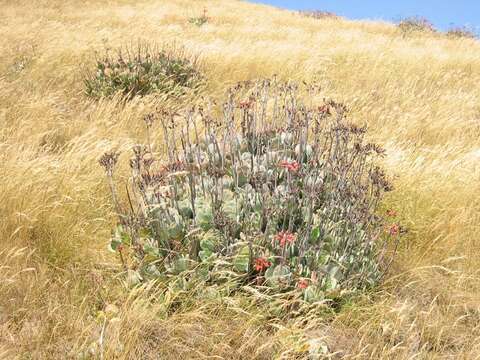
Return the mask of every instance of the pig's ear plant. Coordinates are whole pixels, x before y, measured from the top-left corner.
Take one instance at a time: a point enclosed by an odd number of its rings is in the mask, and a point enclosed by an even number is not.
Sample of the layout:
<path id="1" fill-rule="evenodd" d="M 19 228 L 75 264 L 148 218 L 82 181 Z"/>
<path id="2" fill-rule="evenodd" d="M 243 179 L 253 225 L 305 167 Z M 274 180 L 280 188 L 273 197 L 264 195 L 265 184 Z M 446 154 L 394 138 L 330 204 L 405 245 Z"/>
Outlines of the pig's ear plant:
<path id="1" fill-rule="evenodd" d="M 104 54 L 97 55 L 94 68 L 85 71 L 84 78 L 85 92 L 88 97 L 95 99 L 113 96 L 119 94 L 126 99 L 130 99 L 134 97 L 158 94 L 170 96 L 179 96 L 199 89 L 205 81 L 200 69 L 198 58 L 189 54 L 183 49 L 175 45 L 161 47 L 139 43 L 135 46 L 129 46 L 115 50 L 106 50 Z"/>
<path id="2" fill-rule="evenodd" d="M 119 204 L 112 176 L 117 154 L 107 154 L 102 158 L 119 218 L 110 246 L 119 255 L 126 271 L 140 281 L 157 280 L 168 281 L 184 274 L 184 280 L 195 278 L 219 284 L 233 278 L 240 284 L 256 287 L 263 291 L 277 294 L 294 291 L 308 301 L 320 301 L 333 292 L 352 291 L 370 288 L 380 281 L 391 261 L 392 251 L 401 231 L 396 223 L 386 232 L 385 221 L 377 214 L 383 193 L 392 189 L 377 161 L 385 153 L 380 146 L 367 142 L 365 138 L 366 129 L 347 121 L 347 107 L 333 101 L 323 101 L 317 104 L 312 100 L 313 86 L 304 91 L 292 83 L 283 83 L 271 80 L 239 83 L 227 92 L 225 102 L 218 108 L 211 104 L 195 105 L 182 112 L 172 112 L 164 109 L 145 117 L 148 133 L 152 132 L 155 125 L 163 135 L 163 149 L 154 149 L 151 143 L 135 146 L 130 160 L 131 176 L 127 186 L 128 204 Z"/>

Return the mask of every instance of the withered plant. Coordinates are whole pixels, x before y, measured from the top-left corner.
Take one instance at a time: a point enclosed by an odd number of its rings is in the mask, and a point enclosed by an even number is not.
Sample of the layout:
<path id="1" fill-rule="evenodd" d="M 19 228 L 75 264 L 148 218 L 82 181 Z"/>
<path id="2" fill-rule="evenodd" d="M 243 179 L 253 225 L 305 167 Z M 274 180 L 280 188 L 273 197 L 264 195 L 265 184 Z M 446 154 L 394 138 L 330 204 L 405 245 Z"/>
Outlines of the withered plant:
<path id="1" fill-rule="evenodd" d="M 474 39 L 478 38 L 478 34 L 475 30 L 468 27 L 456 27 L 449 29 L 446 33 L 447 36 L 453 38 L 461 38 Z"/>
<path id="2" fill-rule="evenodd" d="M 332 12 L 321 10 L 301 10 L 303 11 L 299 11 L 299 14 L 303 16 L 321 20 L 322 19 L 339 19 L 338 15 Z"/>
<path id="3" fill-rule="evenodd" d="M 401 20 L 398 24 L 398 28 L 404 36 L 409 35 L 413 33 L 432 33 L 436 32 L 434 25 L 427 19 L 423 17 L 415 16 L 411 16 L 413 17 L 408 17 Z"/>

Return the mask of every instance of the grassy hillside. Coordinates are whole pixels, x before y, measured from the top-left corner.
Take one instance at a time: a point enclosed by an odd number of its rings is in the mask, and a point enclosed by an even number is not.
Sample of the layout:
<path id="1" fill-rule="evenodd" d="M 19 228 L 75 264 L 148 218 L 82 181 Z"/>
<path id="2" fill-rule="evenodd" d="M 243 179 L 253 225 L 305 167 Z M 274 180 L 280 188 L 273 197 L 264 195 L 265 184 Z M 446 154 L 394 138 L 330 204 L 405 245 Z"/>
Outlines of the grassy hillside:
<path id="1" fill-rule="evenodd" d="M 392 24 L 376 22 L 355 22 L 339 19 L 313 19 L 265 6 L 230 0 L 221 1 L 161 0 L 75 1 L 41 0 L 33 4 L 28 1 L 1 1 L 0 91 L 0 358 L 15 359 L 75 358 L 90 349 L 93 358 L 206 358 L 245 359 L 295 358 L 310 340 L 325 343 L 331 353 L 339 352 L 348 358 L 417 359 L 475 359 L 480 353 L 480 252 L 478 248 L 480 225 L 480 43 L 471 39 L 452 39 L 440 34 L 416 33 L 405 36 Z M 92 64 L 95 51 L 140 41 L 174 42 L 199 55 L 209 82 L 207 91 L 216 97 L 235 81 L 274 75 L 297 80 L 318 80 L 325 96 L 348 104 L 352 120 L 369 126 L 368 136 L 386 148 L 385 168 L 394 178 L 395 191 L 389 194 L 387 205 L 397 210 L 409 234 L 403 239 L 393 271 L 379 290 L 356 299 L 337 312 L 310 318 L 280 319 L 265 313 L 239 295 L 224 299 L 184 301 L 165 311 L 165 303 L 152 301 L 155 294 L 148 288 L 126 291 L 117 277 L 118 261 L 106 250 L 114 215 L 98 158 L 113 146 L 125 151 L 145 138 L 142 116 L 154 107 L 152 99 L 134 100 L 121 107 L 116 100 L 91 101 L 83 93 L 82 74 L 84 67 Z M 189 23 L 188 18 L 202 15 L 205 6 L 210 20 L 201 27 Z"/>

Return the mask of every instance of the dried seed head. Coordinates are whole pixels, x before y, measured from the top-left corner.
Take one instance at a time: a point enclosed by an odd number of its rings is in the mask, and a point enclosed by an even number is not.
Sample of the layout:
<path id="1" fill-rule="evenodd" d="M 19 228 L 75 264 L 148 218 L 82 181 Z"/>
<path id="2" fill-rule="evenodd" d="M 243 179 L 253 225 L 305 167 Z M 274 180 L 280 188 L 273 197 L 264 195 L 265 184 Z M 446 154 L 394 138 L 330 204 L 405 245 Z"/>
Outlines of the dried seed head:
<path id="1" fill-rule="evenodd" d="M 348 108 L 344 104 L 335 102 L 336 101 L 331 100 L 326 103 L 333 108 L 334 108 L 337 113 L 342 115 L 348 112 Z"/>
<path id="2" fill-rule="evenodd" d="M 139 172 L 141 168 L 141 164 L 138 158 L 136 157 L 132 157 L 130 160 L 130 167 L 138 173 Z"/>
<path id="3" fill-rule="evenodd" d="M 147 127 L 148 128 L 149 128 L 153 125 L 154 119 L 154 115 L 153 113 L 149 113 L 143 117 L 143 119 Z"/>
<path id="4" fill-rule="evenodd" d="M 143 160 L 143 164 L 146 169 L 150 169 L 152 165 L 155 161 L 155 159 L 151 158 L 147 158 Z"/>
<path id="5" fill-rule="evenodd" d="M 210 164 L 208 164 L 206 168 L 206 172 L 208 175 L 209 176 L 213 178 L 221 178 L 225 176 L 226 174 L 225 168 L 224 170 L 223 168 Z"/>
<path id="6" fill-rule="evenodd" d="M 165 172 L 170 173 L 168 172 L 173 172 L 184 171 L 186 168 L 186 166 L 184 162 L 180 161 L 176 161 L 171 163 L 170 163 L 163 166 L 162 169 Z"/>
<path id="7" fill-rule="evenodd" d="M 141 174 L 142 184 L 146 186 L 147 187 L 160 185 L 164 185 L 166 177 L 165 173 L 161 172 L 157 172 L 152 174 L 148 173 L 143 173 Z"/>
<path id="8" fill-rule="evenodd" d="M 361 127 L 354 124 L 349 124 L 349 131 L 353 134 L 358 135 L 365 134 L 367 129 L 365 128 L 367 127 L 363 126 Z"/>
<path id="9" fill-rule="evenodd" d="M 364 148 L 367 154 L 373 151 L 374 152 L 378 155 L 382 156 L 385 155 L 385 149 L 378 145 L 373 143 L 366 144 Z"/>
<path id="10" fill-rule="evenodd" d="M 143 159 L 144 155 L 147 153 L 147 149 L 146 146 L 137 144 L 137 145 L 134 146 L 132 150 L 133 150 L 134 153 L 136 158 L 140 160 Z"/>
<path id="11" fill-rule="evenodd" d="M 114 169 L 117 162 L 118 161 L 119 153 L 114 151 L 110 151 L 112 152 L 107 152 L 103 154 L 101 158 L 99 160 L 100 165 L 104 168 L 108 176 L 112 176 L 113 174 Z"/>
<path id="12" fill-rule="evenodd" d="M 386 192 L 392 191 L 393 187 L 387 179 L 385 172 L 377 166 L 370 172 L 369 176 L 373 184 L 377 186 L 381 189 Z"/>

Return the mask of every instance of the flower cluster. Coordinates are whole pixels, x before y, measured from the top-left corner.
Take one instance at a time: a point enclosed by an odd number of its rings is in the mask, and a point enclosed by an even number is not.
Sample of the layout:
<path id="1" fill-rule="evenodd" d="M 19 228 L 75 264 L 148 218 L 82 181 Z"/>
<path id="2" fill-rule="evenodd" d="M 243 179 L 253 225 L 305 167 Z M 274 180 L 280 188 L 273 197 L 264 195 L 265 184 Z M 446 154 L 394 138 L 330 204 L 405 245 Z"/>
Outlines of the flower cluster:
<path id="1" fill-rule="evenodd" d="M 400 226 L 397 224 L 393 224 L 389 227 L 388 231 L 391 236 L 396 236 L 400 234 Z"/>
<path id="2" fill-rule="evenodd" d="M 284 160 L 279 163 L 279 166 L 289 171 L 290 172 L 296 172 L 300 169 L 300 165 L 298 162 L 294 161 L 290 161 Z"/>
<path id="3" fill-rule="evenodd" d="M 300 279 L 297 283 L 297 287 L 300 289 L 304 289 L 308 288 L 309 284 L 309 280 L 307 279 Z"/>
<path id="4" fill-rule="evenodd" d="M 264 257 L 260 257 L 255 260 L 255 270 L 258 272 L 262 272 L 269 268 L 271 266 L 271 262 L 269 261 Z"/>
<path id="5" fill-rule="evenodd" d="M 296 238 L 295 234 L 292 233 L 288 231 L 282 231 L 275 235 L 274 239 L 279 243 L 281 247 L 285 247 L 286 244 L 293 244 Z"/>

